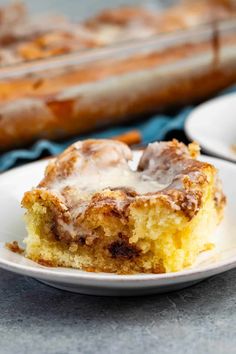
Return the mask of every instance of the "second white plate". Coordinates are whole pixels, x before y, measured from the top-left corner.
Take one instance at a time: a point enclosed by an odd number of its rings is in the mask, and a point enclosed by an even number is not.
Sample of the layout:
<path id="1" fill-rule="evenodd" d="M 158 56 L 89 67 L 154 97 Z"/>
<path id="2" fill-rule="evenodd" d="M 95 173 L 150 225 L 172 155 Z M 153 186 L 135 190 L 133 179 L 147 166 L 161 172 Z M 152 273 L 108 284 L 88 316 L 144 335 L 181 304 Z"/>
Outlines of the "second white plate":
<path id="1" fill-rule="evenodd" d="M 197 141 L 204 150 L 204 151 L 216 156 L 221 157 L 236 162 L 236 152 L 233 151 L 232 146 L 236 144 L 236 95 L 235 93 L 216 98 L 211 100 L 198 106 L 189 116 L 186 121 L 185 128 L 186 133 L 190 140 Z"/>

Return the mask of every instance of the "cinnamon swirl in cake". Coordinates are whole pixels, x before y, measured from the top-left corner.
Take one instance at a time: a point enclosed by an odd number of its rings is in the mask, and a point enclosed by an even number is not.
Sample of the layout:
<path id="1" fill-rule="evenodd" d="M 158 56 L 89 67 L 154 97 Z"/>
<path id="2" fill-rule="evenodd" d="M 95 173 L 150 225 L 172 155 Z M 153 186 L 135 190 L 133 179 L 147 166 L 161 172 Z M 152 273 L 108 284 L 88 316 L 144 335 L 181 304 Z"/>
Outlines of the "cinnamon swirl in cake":
<path id="1" fill-rule="evenodd" d="M 71 267 L 90 271 L 126 274 L 139 272 L 150 273 L 175 272 L 192 265 L 199 253 L 213 247 L 211 239 L 212 233 L 222 218 L 225 200 L 215 167 L 210 164 L 196 160 L 200 149 L 195 143 L 186 146 L 176 140 L 169 142 L 157 142 L 149 145 L 143 152 L 137 167 L 131 169 L 132 152 L 128 146 L 121 142 L 109 140 L 86 140 L 75 143 L 48 164 L 44 177 L 37 187 L 25 193 L 22 204 L 26 211 L 26 220 L 28 235 L 25 240 L 27 257 L 43 265 Z"/>

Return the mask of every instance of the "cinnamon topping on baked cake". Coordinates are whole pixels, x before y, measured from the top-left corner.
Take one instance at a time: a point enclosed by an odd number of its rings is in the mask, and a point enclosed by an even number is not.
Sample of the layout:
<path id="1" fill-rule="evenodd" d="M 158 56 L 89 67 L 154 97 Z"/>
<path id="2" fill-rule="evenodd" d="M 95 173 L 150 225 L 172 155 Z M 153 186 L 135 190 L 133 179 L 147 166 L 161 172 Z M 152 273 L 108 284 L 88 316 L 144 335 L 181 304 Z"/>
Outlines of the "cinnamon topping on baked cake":
<path id="1" fill-rule="evenodd" d="M 88 140 L 75 143 L 57 158 L 52 160 L 46 169 L 44 178 L 37 187 L 26 193 L 21 204 L 28 210 L 26 216 L 29 234 L 26 240 L 26 255 L 33 260 L 49 262 L 56 266 L 66 266 L 84 269 L 92 268 L 98 271 L 125 273 L 140 272 L 175 271 L 192 264 L 198 254 L 209 245 L 209 236 L 220 219 L 225 201 L 222 195 L 222 191 L 216 181 L 216 170 L 212 165 L 195 160 L 200 150 L 197 144 L 192 144 L 188 147 L 177 141 L 154 143 L 149 145 L 144 151 L 136 168 L 131 168 L 132 152 L 128 146 L 118 141 L 106 140 Z"/>

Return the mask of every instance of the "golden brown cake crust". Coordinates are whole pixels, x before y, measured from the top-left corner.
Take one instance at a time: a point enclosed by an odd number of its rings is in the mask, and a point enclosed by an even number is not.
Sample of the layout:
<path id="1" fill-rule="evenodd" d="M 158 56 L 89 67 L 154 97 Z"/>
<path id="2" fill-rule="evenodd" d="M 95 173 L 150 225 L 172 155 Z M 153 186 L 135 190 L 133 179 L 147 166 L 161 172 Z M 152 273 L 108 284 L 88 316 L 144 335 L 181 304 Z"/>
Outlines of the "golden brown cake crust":
<path id="1" fill-rule="evenodd" d="M 85 213 L 89 213 L 89 210 L 95 208 L 107 208 L 108 212 L 120 213 L 118 214 L 124 217 L 128 206 L 133 202 L 137 205 L 142 204 L 149 199 L 156 198 L 160 200 L 171 209 L 176 210 L 181 210 L 187 217 L 191 218 L 199 209 L 201 203 L 202 189 L 202 185 L 208 181 L 205 172 L 206 168 L 215 171 L 213 166 L 207 163 L 201 162 L 192 158 L 198 156 L 199 148 L 197 144 L 190 144 L 189 149 L 183 144 L 174 139 L 172 142 L 150 144 L 143 153 L 138 166 L 138 170 L 143 172 L 147 175 L 154 175 L 157 180 L 164 183 L 168 180 L 168 185 L 163 189 L 159 191 L 146 193 L 142 195 L 128 188 L 119 188 L 111 189 L 114 193 L 108 196 L 100 192 L 94 194 L 86 209 Z M 27 205 L 31 198 L 35 200 L 39 198 L 46 199 L 50 196 L 50 200 L 63 218 L 67 219 L 67 213 L 66 198 L 70 192 L 70 187 L 65 186 L 63 195 L 65 204 L 55 194 L 49 194 L 53 183 L 67 178 L 75 173 L 83 173 L 83 169 L 89 163 L 88 159 L 92 159 L 110 155 L 112 145 L 124 148 L 125 156 L 118 153 L 113 160 L 109 161 L 105 160 L 105 165 L 101 164 L 100 168 L 104 168 L 110 164 L 117 164 L 120 159 L 130 160 L 132 155 L 128 148 L 120 142 L 107 141 L 103 140 L 88 140 L 84 142 L 79 142 L 73 145 L 63 152 L 57 159 L 50 162 L 45 172 L 45 176 L 37 188 L 32 191 L 26 193 L 23 200 L 23 205 Z M 76 170 L 79 158 L 83 161 L 79 171 Z M 150 167 L 150 162 L 154 158 L 156 165 Z M 98 152 L 94 146 L 104 145 Z M 116 203 L 117 196 L 122 203 Z M 173 169 L 169 175 L 170 167 Z M 155 176 L 156 171 L 159 174 Z"/>
<path id="2" fill-rule="evenodd" d="M 212 165 L 193 159 L 198 155 L 199 149 L 198 144 L 190 144 L 188 148 L 176 140 L 168 142 L 150 144 L 143 153 L 138 166 L 138 170 L 148 176 L 153 178 L 166 187 L 157 191 L 140 194 L 126 186 L 114 188 L 110 188 L 110 191 L 99 191 L 93 194 L 92 198 L 86 203 L 81 213 L 77 215 L 77 220 L 84 218 L 96 209 L 98 213 L 102 211 L 107 214 L 119 216 L 120 220 L 125 220 L 128 216 L 130 204 L 141 207 L 145 203 L 155 200 L 157 200 L 167 208 L 174 211 L 182 212 L 189 220 L 199 211 L 202 200 L 202 189 L 204 185 L 208 183 L 207 179 L 206 170 L 210 170 L 215 175 L 215 169 Z M 65 222 L 71 222 L 71 218 L 70 209 L 73 208 L 73 200 L 69 197 L 73 191 L 71 187 L 65 184 L 60 196 L 54 188 L 54 184 L 62 180 L 66 180 L 72 176 L 76 176 L 77 173 L 83 174 L 89 166 L 90 161 L 97 160 L 99 168 L 103 169 L 109 166 L 114 166 L 121 163 L 127 162 L 132 156 L 131 152 L 128 147 L 119 142 L 102 140 L 86 140 L 88 141 L 76 143 L 70 147 L 56 159 L 49 163 L 45 173 L 45 176 L 37 188 L 25 194 L 22 205 L 27 208 L 32 203 L 42 200 L 46 203 L 50 202 L 52 208 L 53 208 L 56 219 L 61 219 Z M 65 233 L 60 239 L 68 240 L 68 234 Z M 80 201 L 76 200 L 77 206 Z"/>
<path id="3" fill-rule="evenodd" d="M 212 165 L 195 160 L 199 152 L 199 148 L 197 144 L 190 144 L 189 149 L 183 144 L 174 139 L 172 142 L 151 144 L 144 152 L 139 163 L 138 170 L 144 172 L 145 175 L 154 176 L 160 182 L 165 184 L 168 179 L 168 185 L 162 190 L 142 195 L 128 188 L 121 188 L 112 189 L 112 192 L 116 190 L 122 203 L 118 208 L 116 201 L 117 194 L 109 196 L 104 195 L 99 192 L 93 196 L 86 210 L 100 206 L 125 217 L 125 212 L 128 206 L 132 203 L 141 204 L 150 198 L 158 198 L 171 209 L 180 210 L 190 219 L 199 209 L 201 202 L 201 193 L 202 185 L 207 182 L 205 171 L 207 169 L 215 170 Z M 100 168 L 104 168 L 110 164 L 117 164 L 119 160 L 125 158 L 127 161 L 131 159 L 131 152 L 120 143 L 114 142 L 91 140 L 74 144 L 62 154 L 59 158 L 48 165 L 44 179 L 40 182 L 39 186 L 50 190 L 50 185 L 56 180 L 64 179 L 76 172 L 76 165 L 79 159 L 83 160 L 82 170 L 88 163 L 87 159 L 92 159 L 102 157 L 101 161 L 105 160 L 105 164 L 101 164 Z M 112 145 L 123 147 L 125 155 L 119 154 L 112 160 L 108 161 L 104 156 L 107 152 L 110 155 Z M 103 145 L 101 149 L 97 151 L 93 146 Z M 154 159 L 156 164 L 150 168 L 150 161 Z M 41 195 L 42 191 L 36 189 L 35 192 Z M 66 199 L 67 191 L 65 186 L 64 196 Z M 168 175 L 171 166 L 173 170 Z M 57 200 L 54 196 L 53 202 Z M 156 171 L 159 174 L 155 176 Z M 43 189 L 43 194 L 46 193 Z"/>
<path id="4" fill-rule="evenodd" d="M 136 169 L 132 170 L 128 164 L 132 157 L 132 152 L 127 145 L 116 141 L 91 139 L 77 142 L 48 164 L 44 177 L 37 187 L 25 193 L 22 204 L 27 210 L 29 235 L 27 239 L 26 256 L 44 265 L 67 266 L 89 270 L 124 273 L 141 272 L 157 272 L 174 271 L 192 263 L 198 253 L 212 246 L 205 235 L 209 224 L 210 230 L 217 224 L 222 216 L 225 199 L 214 167 L 207 163 L 196 160 L 199 152 L 199 146 L 193 143 L 187 146 L 177 141 L 154 143 L 149 145 L 143 152 Z M 200 226 L 202 230 L 199 235 Z"/>

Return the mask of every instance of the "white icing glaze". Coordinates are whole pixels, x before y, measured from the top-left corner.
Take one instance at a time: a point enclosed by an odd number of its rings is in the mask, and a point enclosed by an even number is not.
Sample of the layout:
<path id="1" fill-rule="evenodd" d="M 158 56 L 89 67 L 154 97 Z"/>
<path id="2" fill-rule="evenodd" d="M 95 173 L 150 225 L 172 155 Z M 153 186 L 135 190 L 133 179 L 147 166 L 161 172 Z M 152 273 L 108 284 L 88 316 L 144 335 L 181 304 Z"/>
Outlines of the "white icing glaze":
<path id="1" fill-rule="evenodd" d="M 67 151 L 59 157 L 58 161 L 54 160 L 51 165 L 57 166 L 53 179 L 49 180 L 48 184 L 48 188 L 57 194 L 77 194 L 80 200 L 88 197 L 95 193 L 108 189 L 112 190 L 121 188 L 129 188 L 139 194 L 153 193 L 162 189 L 166 186 L 159 183 L 154 176 L 149 175 L 144 171 L 140 172 L 130 167 L 129 163 L 132 159 L 132 153 L 128 146 L 122 143 L 112 140 L 100 140 L 98 143 L 95 139 L 85 142 L 77 142 Z M 72 162 L 69 175 L 65 178 L 60 177 L 61 172 L 67 164 Z"/>
<path id="2" fill-rule="evenodd" d="M 77 216 L 83 214 L 92 198 L 94 194 L 98 193 L 103 191 L 129 189 L 136 193 L 140 196 L 144 196 L 148 193 L 156 193 L 166 187 L 166 184 L 162 184 L 153 176 L 149 175 L 144 171 L 141 172 L 131 168 L 128 161 L 132 159 L 132 154 L 129 148 L 124 144 L 111 140 L 98 143 L 89 142 L 87 151 L 86 146 L 81 142 L 74 144 L 72 150 L 64 155 L 62 155 L 57 163 L 64 164 L 72 158 L 72 154 L 76 154 L 76 160 L 73 166 L 73 171 L 65 178 L 58 178 L 57 173 L 54 177 L 48 184 L 48 188 L 68 205 L 70 206 L 71 217 L 75 220 Z M 122 198 L 116 198 L 115 202 L 118 208 L 122 208 L 124 201 Z M 59 168 L 59 177 L 60 173 L 61 168 Z"/>
<path id="3" fill-rule="evenodd" d="M 62 231 L 73 238 L 79 235 L 89 234 L 89 230 L 83 230 L 82 226 L 78 224 L 77 219 L 79 216 L 83 216 L 89 205 L 94 194 L 104 191 L 105 193 L 115 189 L 130 189 L 138 194 L 139 197 L 145 197 L 149 193 L 155 193 L 166 187 L 166 185 L 161 184 L 149 175 L 146 174 L 145 171 L 141 172 L 131 168 L 129 162 L 132 158 L 132 154 L 129 148 L 123 144 L 112 140 L 99 143 L 90 142 L 87 148 L 82 141 L 75 144 L 69 152 L 52 162 L 53 165 L 58 164 L 63 164 L 72 159 L 75 153 L 77 158 L 73 166 L 73 170 L 71 174 L 65 178 L 61 178 L 56 174 L 47 186 L 53 194 L 57 195 L 69 208 L 70 212 L 71 222 L 67 223 L 61 219 L 57 220 Z M 117 209 L 122 209 L 127 200 L 117 197 L 113 200 L 116 204 Z M 103 199 L 99 202 L 102 206 Z"/>
<path id="4" fill-rule="evenodd" d="M 99 192 L 106 189 L 123 188 L 131 188 L 139 194 L 144 194 L 152 192 L 156 192 L 164 188 L 165 186 L 152 179 L 141 172 L 133 171 L 127 166 L 117 167 L 113 168 L 111 167 L 107 167 L 103 169 L 99 169 L 94 166 L 94 170 L 91 169 L 88 173 L 82 174 L 77 173 L 77 174 L 71 176 L 65 180 L 56 181 L 52 187 L 52 189 L 58 192 L 63 190 L 65 187 L 69 187 L 79 192 L 77 193 L 82 196 L 89 195 Z"/>
<path id="5" fill-rule="evenodd" d="M 133 21 L 124 27 L 118 26 L 120 25 L 101 24 L 97 30 L 97 38 L 101 43 L 106 44 L 111 44 L 115 42 L 120 42 L 125 40 L 136 39 L 141 39 L 153 35 L 157 32 L 156 29 L 151 26 L 148 26 L 141 22 L 143 21 Z"/>

